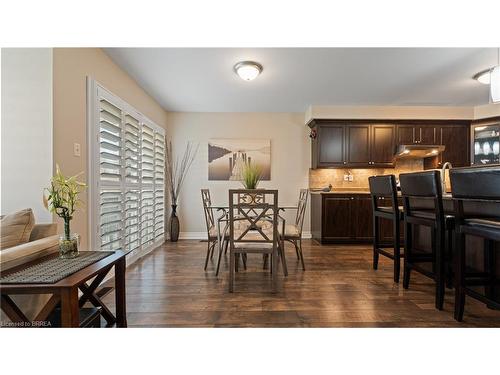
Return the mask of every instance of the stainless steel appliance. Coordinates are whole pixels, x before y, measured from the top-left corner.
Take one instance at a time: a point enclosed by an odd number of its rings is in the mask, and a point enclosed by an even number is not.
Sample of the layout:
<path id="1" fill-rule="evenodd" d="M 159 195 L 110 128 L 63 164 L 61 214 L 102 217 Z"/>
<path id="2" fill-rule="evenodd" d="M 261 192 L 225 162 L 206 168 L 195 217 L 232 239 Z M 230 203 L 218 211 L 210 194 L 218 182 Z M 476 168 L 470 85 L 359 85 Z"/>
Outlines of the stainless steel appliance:
<path id="1" fill-rule="evenodd" d="M 471 164 L 476 165 L 500 164 L 500 122 L 494 122 L 496 123 L 484 124 L 471 125 Z"/>

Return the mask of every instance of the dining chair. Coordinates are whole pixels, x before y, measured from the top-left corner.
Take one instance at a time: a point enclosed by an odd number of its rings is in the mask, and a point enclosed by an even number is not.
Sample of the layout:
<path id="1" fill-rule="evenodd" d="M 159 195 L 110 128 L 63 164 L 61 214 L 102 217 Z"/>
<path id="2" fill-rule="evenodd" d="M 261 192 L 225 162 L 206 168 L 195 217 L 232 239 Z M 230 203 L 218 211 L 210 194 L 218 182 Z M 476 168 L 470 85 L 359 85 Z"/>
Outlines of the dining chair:
<path id="1" fill-rule="evenodd" d="M 500 308 L 498 296 L 499 275 L 497 269 L 498 252 L 495 247 L 500 241 L 500 167 L 463 168 L 455 168 L 450 170 L 450 176 L 456 221 L 455 223 L 456 247 L 454 262 L 455 274 L 455 306 L 454 317 L 458 322 L 463 320 L 466 295 L 485 303 L 491 308 Z M 475 236 L 483 239 L 484 245 L 482 249 L 483 269 L 476 270 L 466 263 L 471 258 L 466 256 L 465 236 Z"/>
<path id="2" fill-rule="evenodd" d="M 385 256 L 393 260 L 394 264 L 393 271 L 393 276 L 394 282 L 399 283 L 401 258 L 405 256 L 401 252 L 401 248 L 400 243 L 401 239 L 400 232 L 400 223 L 404 218 L 403 207 L 399 207 L 398 203 L 396 179 L 394 175 L 382 175 L 380 176 L 373 176 L 369 177 L 369 185 L 372 203 L 373 227 L 373 269 L 377 271 L 378 267 L 379 255 Z M 383 243 L 380 239 L 380 219 L 392 220 L 393 232 L 393 244 L 388 244 Z M 386 248 L 393 248 L 393 252 L 387 251 Z M 385 204 L 390 202 L 390 206 Z"/>
<path id="3" fill-rule="evenodd" d="M 267 254 L 271 256 L 272 291 L 277 292 L 277 264 L 279 255 L 280 239 L 278 228 L 279 220 L 278 191 L 260 189 L 256 190 L 238 189 L 230 189 L 229 194 L 229 251 L 230 255 L 229 274 L 229 292 L 233 292 L 235 275 L 236 257 L 239 254 L 248 254 L 252 253 Z M 281 221 L 282 228 L 284 228 L 284 221 Z"/>
<path id="4" fill-rule="evenodd" d="M 210 193 L 209 189 L 201 189 L 201 194 L 206 225 L 207 233 L 207 250 L 205 262 L 204 266 L 204 270 L 208 269 L 207 268 L 208 262 L 213 256 L 214 251 L 216 246 L 218 242 L 218 234 L 213 212 Z"/>
<path id="5" fill-rule="evenodd" d="M 399 175 L 403 200 L 404 216 L 405 247 L 403 281 L 403 287 L 408 290 L 411 271 L 414 270 L 434 280 L 436 288 L 435 293 L 435 305 L 437 309 L 443 310 L 444 297 L 447 274 L 447 267 L 452 254 L 452 231 L 454 227 L 454 216 L 445 214 L 443 206 L 441 176 L 439 171 L 432 170 L 423 172 L 405 173 Z M 421 226 L 430 228 L 431 234 L 431 253 L 418 249 L 413 238 L 413 232 L 414 226 Z M 425 265 L 430 265 L 431 269 Z"/>
<path id="6" fill-rule="evenodd" d="M 300 189 L 298 203 L 296 208 L 296 212 L 295 219 L 293 224 L 285 224 L 284 233 L 280 229 L 280 233 L 283 241 L 288 241 L 294 245 L 297 257 L 301 262 L 302 268 L 305 272 L 305 266 L 302 248 L 302 232 L 307 203 L 309 190 L 307 189 Z M 282 256 L 285 257 L 284 250 L 284 245 L 283 247 L 283 252 Z"/>

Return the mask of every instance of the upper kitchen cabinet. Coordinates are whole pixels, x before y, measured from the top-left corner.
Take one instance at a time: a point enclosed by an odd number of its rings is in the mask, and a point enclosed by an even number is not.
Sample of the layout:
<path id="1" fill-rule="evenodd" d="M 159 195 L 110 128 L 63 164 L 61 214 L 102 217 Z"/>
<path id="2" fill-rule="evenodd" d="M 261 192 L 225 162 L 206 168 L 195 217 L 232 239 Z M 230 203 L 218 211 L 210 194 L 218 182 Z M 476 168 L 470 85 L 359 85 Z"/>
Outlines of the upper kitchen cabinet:
<path id="1" fill-rule="evenodd" d="M 320 124 L 313 128 L 313 134 L 315 133 L 312 142 L 312 152 L 313 168 L 332 167 L 338 167 L 347 164 L 345 160 L 345 125 L 341 124 L 326 124 Z"/>
<path id="2" fill-rule="evenodd" d="M 396 132 L 396 127 L 391 124 L 375 124 L 371 126 L 371 146 L 370 153 L 371 155 L 370 160 L 374 166 L 386 167 L 390 167 L 394 166 L 394 156 L 396 145 L 395 146 Z"/>
<path id="3" fill-rule="evenodd" d="M 398 125 L 397 133 L 398 145 L 422 144 L 423 145 L 433 145 L 437 143 L 436 138 L 437 128 L 431 124 L 411 125 L 406 124 L 402 125 Z"/>
<path id="4" fill-rule="evenodd" d="M 321 120 L 316 120 L 309 124 L 312 130 L 312 168 L 344 167 L 354 168 L 379 167 L 390 167 L 394 166 L 394 159 L 396 135 L 396 130 L 395 125 L 389 124 L 375 124 L 358 121 L 341 122 Z"/>
<path id="5" fill-rule="evenodd" d="M 371 165 L 371 157 L 370 153 L 371 145 L 371 141 L 370 126 L 366 124 L 357 124 L 355 125 L 350 125 L 346 127 L 346 161 L 349 166 L 362 166 Z"/>
<path id="6" fill-rule="evenodd" d="M 448 125 L 439 127 L 439 140 L 440 144 L 445 146 L 445 149 L 439 157 L 438 166 L 442 166 L 443 163 L 450 162 L 453 167 L 459 167 L 470 166 L 469 137 L 470 130 L 468 125 Z"/>
<path id="7" fill-rule="evenodd" d="M 453 167 L 459 167 L 470 166 L 470 153 L 469 149 L 470 139 L 470 121 L 448 121 L 448 122 L 435 125 L 434 127 L 436 131 L 436 139 L 434 144 L 445 146 L 445 150 L 439 155 L 435 157 L 424 159 L 424 169 L 441 168 L 445 162 L 450 162 Z"/>

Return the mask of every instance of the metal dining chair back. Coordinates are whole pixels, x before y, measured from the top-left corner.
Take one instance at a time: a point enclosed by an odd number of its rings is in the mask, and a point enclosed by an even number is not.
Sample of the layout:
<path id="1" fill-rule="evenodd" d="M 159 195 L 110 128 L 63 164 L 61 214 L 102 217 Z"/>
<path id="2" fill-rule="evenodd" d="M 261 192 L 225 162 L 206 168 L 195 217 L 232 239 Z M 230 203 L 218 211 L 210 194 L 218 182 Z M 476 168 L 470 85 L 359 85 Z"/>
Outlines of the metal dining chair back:
<path id="1" fill-rule="evenodd" d="M 217 236 L 214 216 L 213 211 L 211 207 L 211 198 L 209 189 L 201 189 L 201 194 L 204 213 L 207 231 L 207 252 L 205 260 L 204 269 L 205 271 L 207 268 L 209 258 L 213 257 L 213 254 L 215 250 L 215 246 L 217 242 Z"/>
<path id="2" fill-rule="evenodd" d="M 229 232 L 230 262 L 229 291 L 233 292 L 235 265 L 236 254 L 258 253 L 271 255 L 271 268 L 273 283 L 273 292 L 277 289 L 277 267 L 279 240 L 278 225 L 279 212 L 278 201 L 278 191 L 260 189 L 256 190 L 236 189 L 231 189 L 229 192 Z"/>

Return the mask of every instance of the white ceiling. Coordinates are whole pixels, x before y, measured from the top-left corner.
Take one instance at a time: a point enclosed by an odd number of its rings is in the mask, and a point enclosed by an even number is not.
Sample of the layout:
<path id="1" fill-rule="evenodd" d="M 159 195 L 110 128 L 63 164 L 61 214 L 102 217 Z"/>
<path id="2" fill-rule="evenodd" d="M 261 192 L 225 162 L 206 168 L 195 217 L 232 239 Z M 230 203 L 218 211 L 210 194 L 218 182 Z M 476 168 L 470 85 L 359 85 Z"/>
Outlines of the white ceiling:
<path id="1" fill-rule="evenodd" d="M 496 64 L 497 52 L 492 48 L 162 48 L 106 48 L 106 53 L 125 70 L 152 96 L 168 111 L 209 112 L 303 112 L 310 105 L 421 105 L 462 106 L 486 104 L 489 97 L 488 86 L 482 85 L 472 79 L 473 74 Z M 258 78 L 250 82 L 243 81 L 233 71 L 234 64 L 243 60 L 253 60 L 263 64 L 264 70 Z"/>

